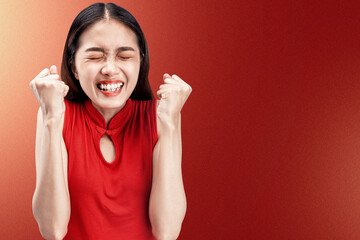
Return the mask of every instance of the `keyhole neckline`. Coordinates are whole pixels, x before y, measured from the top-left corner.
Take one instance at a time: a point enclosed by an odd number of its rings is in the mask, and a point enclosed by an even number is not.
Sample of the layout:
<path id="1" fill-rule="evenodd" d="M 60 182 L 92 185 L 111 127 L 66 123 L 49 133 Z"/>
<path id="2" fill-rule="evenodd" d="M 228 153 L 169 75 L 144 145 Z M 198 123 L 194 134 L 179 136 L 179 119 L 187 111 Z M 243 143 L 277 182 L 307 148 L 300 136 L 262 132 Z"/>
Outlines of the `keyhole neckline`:
<path id="1" fill-rule="evenodd" d="M 101 135 L 106 134 L 110 136 L 115 134 L 119 132 L 126 124 L 129 120 L 132 114 L 133 105 L 133 101 L 129 98 L 126 103 L 124 107 L 112 118 L 107 126 L 104 118 L 100 112 L 92 105 L 91 100 L 88 99 L 85 103 L 86 115 L 86 119 L 91 122 L 95 124 L 96 129 Z"/>

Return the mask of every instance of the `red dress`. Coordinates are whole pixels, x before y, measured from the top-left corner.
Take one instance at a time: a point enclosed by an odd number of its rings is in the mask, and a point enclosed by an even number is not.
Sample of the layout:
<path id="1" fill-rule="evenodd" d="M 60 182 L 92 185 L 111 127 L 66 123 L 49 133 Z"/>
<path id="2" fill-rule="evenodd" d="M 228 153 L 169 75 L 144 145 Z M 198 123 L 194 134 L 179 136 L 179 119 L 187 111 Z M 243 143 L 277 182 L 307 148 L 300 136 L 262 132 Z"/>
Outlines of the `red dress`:
<path id="1" fill-rule="evenodd" d="M 112 118 L 107 129 L 103 116 L 93 107 L 89 99 L 84 103 L 77 103 L 65 101 L 66 105 L 63 135 L 68 154 L 68 178 L 71 206 L 71 215 L 68 227 L 68 232 L 64 239 L 75 240 L 79 239 L 84 240 L 106 240 L 118 239 L 131 240 L 142 240 L 155 239 L 152 235 L 148 212 L 149 200 L 152 178 L 152 151 L 157 140 L 156 117 L 156 100 L 138 101 L 129 99 L 123 109 Z M 99 144 L 101 137 L 106 133 L 114 143 L 116 154 L 115 160 L 111 163 L 106 162 L 101 152 Z"/>

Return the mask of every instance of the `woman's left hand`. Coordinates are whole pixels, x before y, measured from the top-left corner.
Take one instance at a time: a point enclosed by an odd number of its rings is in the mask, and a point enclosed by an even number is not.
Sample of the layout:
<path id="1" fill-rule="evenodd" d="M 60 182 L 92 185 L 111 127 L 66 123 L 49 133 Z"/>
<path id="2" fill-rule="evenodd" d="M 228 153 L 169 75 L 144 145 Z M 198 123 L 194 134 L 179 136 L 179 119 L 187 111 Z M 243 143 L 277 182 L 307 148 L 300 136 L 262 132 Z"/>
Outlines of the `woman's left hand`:
<path id="1" fill-rule="evenodd" d="M 190 86 L 179 77 L 175 75 L 170 76 L 168 73 L 163 75 L 164 84 L 160 85 L 160 89 L 157 92 L 158 97 L 160 98 L 159 103 L 157 109 L 157 116 L 161 119 L 167 121 L 177 121 L 181 110 L 192 90 Z"/>

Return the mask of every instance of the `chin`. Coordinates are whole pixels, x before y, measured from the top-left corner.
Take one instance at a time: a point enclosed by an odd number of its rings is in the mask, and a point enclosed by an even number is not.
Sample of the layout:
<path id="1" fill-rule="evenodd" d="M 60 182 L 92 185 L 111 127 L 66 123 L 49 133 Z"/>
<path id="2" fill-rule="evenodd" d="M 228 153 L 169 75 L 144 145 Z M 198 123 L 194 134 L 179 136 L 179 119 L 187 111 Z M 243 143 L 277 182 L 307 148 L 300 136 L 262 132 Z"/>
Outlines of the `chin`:
<path id="1" fill-rule="evenodd" d="M 92 100 L 93 104 L 94 104 L 103 109 L 111 109 L 122 108 L 126 103 L 128 98 L 124 99 L 125 98 L 112 98 L 110 97 L 106 99 L 97 100 L 97 101 Z"/>

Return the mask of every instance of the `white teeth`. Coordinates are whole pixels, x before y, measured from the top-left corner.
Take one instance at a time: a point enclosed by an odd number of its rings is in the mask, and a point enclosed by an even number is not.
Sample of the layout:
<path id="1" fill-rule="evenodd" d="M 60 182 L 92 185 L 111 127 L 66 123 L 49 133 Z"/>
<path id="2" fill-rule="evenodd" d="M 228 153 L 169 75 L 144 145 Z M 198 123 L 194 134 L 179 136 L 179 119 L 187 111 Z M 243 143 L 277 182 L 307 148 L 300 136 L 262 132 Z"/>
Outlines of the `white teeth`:
<path id="1" fill-rule="evenodd" d="M 110 92 L 120 90 L 120 88 L 125 84 L 121 82 L 120 83 L 104 84 L 99 84 L 98 87 L 99 88 L 103 91 L 108 91 Z"/>

